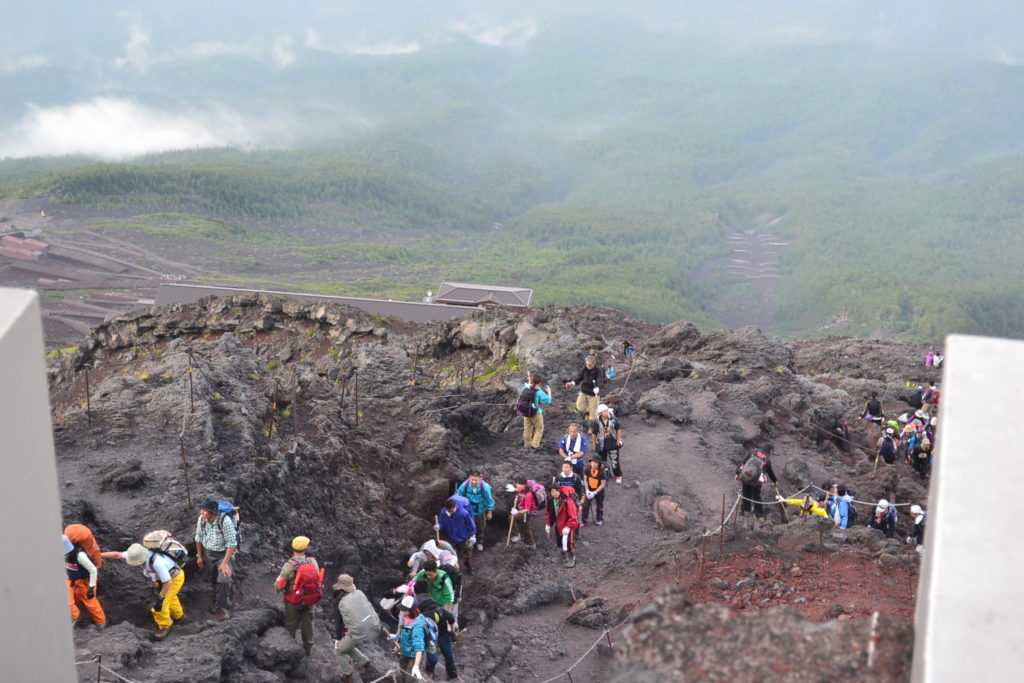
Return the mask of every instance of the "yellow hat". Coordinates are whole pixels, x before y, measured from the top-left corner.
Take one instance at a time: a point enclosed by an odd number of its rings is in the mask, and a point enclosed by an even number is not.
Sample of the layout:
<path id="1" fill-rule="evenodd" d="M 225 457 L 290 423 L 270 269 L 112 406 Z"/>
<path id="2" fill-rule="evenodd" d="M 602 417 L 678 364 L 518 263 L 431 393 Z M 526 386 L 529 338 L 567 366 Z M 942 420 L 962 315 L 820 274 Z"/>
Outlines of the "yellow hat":
<path id="1" fill-rule="evenodd" d="M 308 547 L 311 541 L 308 537 L 302 536 L 296 536 L 292 541 L 292 546 L 293 550 L 298 551 L 305 551 Z"/>

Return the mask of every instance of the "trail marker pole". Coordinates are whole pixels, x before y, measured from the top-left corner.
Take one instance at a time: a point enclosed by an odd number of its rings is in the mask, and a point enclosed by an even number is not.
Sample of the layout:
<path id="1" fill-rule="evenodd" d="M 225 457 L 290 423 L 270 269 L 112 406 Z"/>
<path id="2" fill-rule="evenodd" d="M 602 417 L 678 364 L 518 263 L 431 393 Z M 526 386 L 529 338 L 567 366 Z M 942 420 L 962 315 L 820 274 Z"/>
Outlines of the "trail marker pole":
<path id="1" fill-rule="evenodd" d="M 179 435 L 180 452 L 181 460 L 181 466 L 183 473 L 186 488 L 187 502 L 188 502 L 189 510 L 193 510 L 193 505 L 191 495 L 189 473 L 189 466 L 186 457 L 183 435 Z"/>
<path id="2" fill-rule="evenodd" d="M 293 423 L 293 436 L 297 435 L 298 431 L 298 404 L 299 382 L 297 375 L 297 368 L 293 366 L 293 378 L 295 383 L 294 385 L 291 409 L 292 409 Z"/>
<path id="3" fill-rule="evenodd" d="M 358 434 L 359 414 L 360 414 L 359 405 L 359 374 L 357 369 L 354 374 L 354 379 L 355 383 L 354 392 L 355 418 L 355 429 Z"/>
<path id="4" fill-rule="evenodd" d="M 90 391 L 89 370 L 88 366 L 84 371 L 85 381 L 85 393 L 87 416 L 87 422 L 91 425 L 91 408 Z"/>
<path id="5" fill-rule="evenodd" d="M 188 356 L 189 361 L 188 372 L 188 381 L 189 389 L 190 407 L 189 412 L 194 413 L 194 401 L 193 374 L 194 358 L 192 349 L 188 349 Z"/>
<path id="6" fill-rule="evenodd" d="M 272 439 L 274 430 L 275 417 L 277 406 L 279 384 L 279 380 L 275 379 L 274 391 L 272 401 L 272 408 L 267 436 Z"/>
<path id="7" fill-rule="evenodd" d="M 721 515 L 719 551 L 720 561 L 724 555 L 725 515 L 726 495 L 723 491 L 722 500 Z"/>

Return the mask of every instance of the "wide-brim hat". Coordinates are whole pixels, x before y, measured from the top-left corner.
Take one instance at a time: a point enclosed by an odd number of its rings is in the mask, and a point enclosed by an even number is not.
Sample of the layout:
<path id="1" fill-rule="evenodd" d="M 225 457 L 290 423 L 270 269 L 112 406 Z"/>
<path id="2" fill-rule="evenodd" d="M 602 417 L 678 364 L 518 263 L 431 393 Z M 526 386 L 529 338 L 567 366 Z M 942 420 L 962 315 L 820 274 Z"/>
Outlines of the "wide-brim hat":
<path id="1" fill-rule="evenodd" d="M 144 564 L 149 557 L 149 550 L 142 545 L 134 542 L 127 550 L 124 554 L 124 558 L 126 563 L 131 566 L 140 566 Z"/>
<path id="2" fill-rule="evenodd" d="M 347 574 L 340 574 L 332 588 L 336 590 L 342 590 L 346 592 L 353 592 L 355 588 L 353 577 Z"/>

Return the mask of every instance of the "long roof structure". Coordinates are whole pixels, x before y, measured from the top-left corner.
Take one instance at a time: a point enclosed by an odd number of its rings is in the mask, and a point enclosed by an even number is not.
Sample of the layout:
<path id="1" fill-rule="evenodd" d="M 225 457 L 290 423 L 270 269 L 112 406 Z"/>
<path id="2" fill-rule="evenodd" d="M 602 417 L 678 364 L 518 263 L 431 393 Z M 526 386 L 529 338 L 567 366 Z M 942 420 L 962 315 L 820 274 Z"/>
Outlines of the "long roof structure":
<path id="1" fill-rule="evenodd" d="M 442 282 L 442 283 L 433 301 L 464 306 L 476 306 L 486 304 L 491 304 L 519 308 L 529 308 L 534 294 L 533 289 L 496 286 L 454 282 Z"/>

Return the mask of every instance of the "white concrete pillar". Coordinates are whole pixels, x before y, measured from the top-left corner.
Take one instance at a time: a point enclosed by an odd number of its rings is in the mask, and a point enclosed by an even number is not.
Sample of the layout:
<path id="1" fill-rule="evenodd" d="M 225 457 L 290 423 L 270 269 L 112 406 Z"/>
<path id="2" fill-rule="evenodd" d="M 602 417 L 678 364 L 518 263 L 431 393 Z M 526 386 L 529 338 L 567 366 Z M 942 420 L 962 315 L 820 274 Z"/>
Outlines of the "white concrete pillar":
<path id="1" fill-rule="evenodd" d="M 1024 465 L 1020 436 L 1024 420 L 1024 342 L 957 335 L 946 340 L 938 441 L 927 508 L 926 540 L 917 600 L 913 682 L 1018 680 L 1022 673 L 1020 642 L 1024 633 L 1024 554 L 1020 531 L 1024 513 L 1024 492 L 1016 474 Z"/>
<path id="2" fill-rule="evenodd" d="M 5 558 L 0 562 L 0 679 L 7 681 L 40 681 L 69 682 L 77 680 L 60 535 L 63 529 L 50 415 L 38 295 L 34 291 L 0 288 L 0 463 L 4 469 L 0 481 L 0 544 Z"/>

